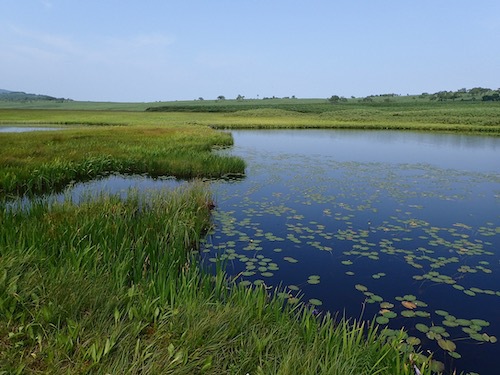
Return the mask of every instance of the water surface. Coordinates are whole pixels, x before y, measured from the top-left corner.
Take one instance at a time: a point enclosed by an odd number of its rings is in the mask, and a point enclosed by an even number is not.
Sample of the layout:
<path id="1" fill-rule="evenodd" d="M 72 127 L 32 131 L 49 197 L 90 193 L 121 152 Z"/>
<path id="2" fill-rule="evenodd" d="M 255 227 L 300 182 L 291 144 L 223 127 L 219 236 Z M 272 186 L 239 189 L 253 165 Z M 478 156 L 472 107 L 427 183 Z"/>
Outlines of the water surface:
<path id="1" fill-rule="evenodd" d="M 206 260 L 212 262 L 223 260 L 232 274 L 245 284 L 283 285 L 292 303 L 297 295 L 320 311 L 339 311 L 351 317 L 378 318 L 379 324 L 395 329 L 406 328 L 416 348 L 435 351 L 435 356 L 450 368 L 487 374 L 495 373 L 496 337 L 500 336 L 500 226 L 500 139 L 492 137 L 383 131 L 293 130 L 234 131 L 235 147 L 228 152 L 244 158 L 248 164 L 246 180 L 235 183 L 214 183 L 217 205 L 215 217 L 217 227 L 205 246 Z M 455 350 L 443 349 L 451 340 L 456 346 Z"/>

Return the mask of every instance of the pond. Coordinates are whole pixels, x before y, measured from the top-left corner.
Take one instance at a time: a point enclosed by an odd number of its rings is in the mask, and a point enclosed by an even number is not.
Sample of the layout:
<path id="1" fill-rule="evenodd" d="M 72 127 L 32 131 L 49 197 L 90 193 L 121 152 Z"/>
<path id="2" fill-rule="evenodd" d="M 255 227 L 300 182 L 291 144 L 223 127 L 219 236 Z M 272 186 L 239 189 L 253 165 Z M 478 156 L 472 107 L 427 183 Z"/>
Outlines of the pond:
<path id="1" fill-rule="evenodd" d="M 491 137 L 382 131 L 296 130 L 232 131 L 236 146 L 227 152 L 243 157 L 247 163 L 246 179 L 234 183 L 218 182 L 213 184 L 217 207 L 214 213 L 216 229 L 207 239 L 203 249 L 206 263 L 223 261 L 229 274 L 245 285 L 281 286 L 292 304 L 298 295 L 320 313 L 328 310 L 354 318 L 375 319 L 379 324 L 394 329 L 405 328 L 409 333 L 408 344 L 435 352 L 434 358 L 444 362 L 447 368 L 489 374 L 496 372 L 500 329 L 500 138 Z"/>

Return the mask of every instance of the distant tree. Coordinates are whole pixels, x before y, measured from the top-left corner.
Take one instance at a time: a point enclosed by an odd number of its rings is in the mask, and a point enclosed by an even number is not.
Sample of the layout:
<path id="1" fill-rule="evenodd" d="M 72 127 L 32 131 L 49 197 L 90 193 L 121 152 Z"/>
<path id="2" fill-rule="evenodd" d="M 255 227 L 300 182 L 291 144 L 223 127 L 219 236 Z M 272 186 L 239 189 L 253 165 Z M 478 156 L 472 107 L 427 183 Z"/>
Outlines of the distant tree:
<path id="1" fill-rule="evenodd" d="M 294 95 L 293 94 L 291 98 L 293 99 L 296 99 L 296 96 Z"/>
<path id="2" fill-rule="evenodd" d="M 236 100 L 240 101 L 244 100 L 245 97 L 241 95 L 238 95 L 236 99 Z"/>
<path id="3" fill-rule="evenodd" d="M 451 98 L 451 92 L 444 91 L 440 91 L 433 94 L 433 99 L 435 100 L 444 101 Z"/>
<path id="4" fill-rule="evenodd" d="M 488 88 L 476 87 L 471 89 L 467 92 L 471 95 L 483 95 L 491 91 L 492 90 Z"/>
<path id="5" fill-rule="evenodd" d="M 500 101 L 500 94 L 496 92 L 491 95 L 484 95 L 482 98 L 483 101 Z"/>
<path id="6" fill-rule="evenodd" d="M 328 97 L 328 101 L 333 104 L 337 103 L 342 99 L 337 95 L 332 95 L 329 99 Z"/>
<path id="7" fill-rule="evenodd" d="M 203 101 L 205 99 L 203 97 L 199 97 L 198 99 L 199 101 Z"/>
<path id="8" fill-rule="evenodd" d="M 222 101 L 226 99 L 225 96 L 221 95 L 220 94 L 217 98 L 217 100 Z"/>

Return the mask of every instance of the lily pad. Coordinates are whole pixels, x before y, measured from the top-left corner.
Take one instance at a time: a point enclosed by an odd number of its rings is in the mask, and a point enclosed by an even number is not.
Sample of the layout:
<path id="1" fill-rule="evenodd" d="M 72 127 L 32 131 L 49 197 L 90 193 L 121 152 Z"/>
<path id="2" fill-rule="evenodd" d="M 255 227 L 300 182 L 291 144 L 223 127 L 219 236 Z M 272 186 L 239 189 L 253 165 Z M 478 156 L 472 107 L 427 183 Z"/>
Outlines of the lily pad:
<path id="1" fill-rule="evenodd" d="M 437 341 L 439 346 L 443 349 L 450 352 L 454 352 L 456 348 L 456 344 L 453 341 L 441 339 Z"/>
<path id="2" fill-rule="evenodd" d="M 416 316 L 425 318 L 430 317 L 430 313 L 429 313 L 425 311 L 415 311 L 415 314 Z"/>
<path id="3" fill-rule="evenodd" d="M 309 303 L 312 305 L 316 306 L 320 306 L 322 305 L 322 301 L 318 299 L 312 298 L 313 299 L 309 299 Z"/>
<path id="4" fill-rule="evenodd" d="M 423 333 L 427 333 L 429 331 L 429 327 L 424 324 L 420 323 L 419 323 L 415 325 L 415 328 L 419 331 Z"/>
<path id="5" fill-rule="evenodd" d="M 434 312 L 438 315 L 445 317 L 449 315 L 449 313 L 443 310 L 437 310 Z"/>
<path id="6" fill-rule="evenodd" d="M 409 301 L 406 300 L 401 302 L 404 307 L 408 309 L 415 309 L 417 307 L 416 304 L 410 301 Z"/>
<path id="7" fill-rule="evenodd" d="M 355 286 L 355 290 L 356 289 L 359 291 L 364 292 L 368 290 L 369 289 L 365 286 L 361 284 L 356 284 Z"/>
<path id="8" fill-rule="evenodd" d="M 420 345 L 421 341 L 420 339 L 416 337 L 411 336 L 407 338 L 406 341 L 409 345 Z"/>
<path id="9" fill-rule="evenodd" d="M 380 302 L 380 307 L 384 309 L 390 309 L 394 307 L 394 304 L 387 302 L 382 302 L 381 304 Z"/>
<path id="10" fill-rule="evenodd" d="M 416 297 L 413 295 L 406 295 L 402 297 L 404 298 L 403 299 L 407 301 L 412 301 L 412 302 L 416 300 Z"/>
<path id="11" fill-rule="evenodd" d="M 414 311 L 410 310 L 405 310 L 401 312 L 401 315 L 408 318 L 415 317 L 415 315 L 416 315 Z"/>
<path id="12" fill-rule="evenodd" d="M 379 316 L 376 318 L 376 322 L 379 324 L 384 325 L 382 324 L 387 324 L 389 322 L 389 318 L 388 318 L 384 316 Z"/>
<path id="13" fill-rule="evenodd" d="M 320 280 L 318 279 L 308 279 L 307 282 L 308 284 L 315 285 L 320 283 Z"/>
<path id="14" fill-rule="evenodd" d="M 395 318 L 397 315 L 397 313 L 390 311 L 385 311 L 387 312 L 383 312 L 382 315 L 383 316 L 389 319 Z"/>
<path id="15" fill-rule="evenodd" d="M 429 329 L 430 331 L 441 334 L 445 332 L 446 332 L 445 328 L 441 326 L 431 326 Z"/>
<path id="16" fill-rule="evenodd" d="M 490 325 L 490 323 L 484 320 L 480 319 L 471 319 L 472 324 L 483 327 L 486 327 Z"/>
<path id="17" fill-rule="evenodd" d="M 452 357 L 452 358 L 459 359 L 462 357 L 460 354 L 454 351 L 450 351 L 452 352 L 448 352 L 448 355 Z"/>
<path id="18" fill-rule="evenodd" d="M 454 321 L 446 320 L 445 320 L 441 323 L 444 323 L 442 324 L 448 327 L 456 327 L 460 325 Z"/>

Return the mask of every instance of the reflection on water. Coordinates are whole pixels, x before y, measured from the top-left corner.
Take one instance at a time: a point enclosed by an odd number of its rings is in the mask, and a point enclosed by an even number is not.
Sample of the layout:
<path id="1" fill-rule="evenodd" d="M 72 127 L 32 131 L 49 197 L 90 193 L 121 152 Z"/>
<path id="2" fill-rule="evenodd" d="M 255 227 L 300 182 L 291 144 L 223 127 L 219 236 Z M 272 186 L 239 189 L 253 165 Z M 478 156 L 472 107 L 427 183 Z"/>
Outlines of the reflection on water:
<path id="1" fill-rule="evenodd" d="M 58 195 L 59 199 L 62 199 L 69 194 L 74 202 L 78 202 L 81 197 L 85 196 L 105 193 L 125 197 L 131 189 L 141 192 L 175 188 L 186 182 L 177 180 L 173 177 L 158 178 L 154 179 L 145 175 L 133 175 L 129 176 L 121 175 L 111 175 L 104 178 L 83 183 L 76 184 L 70 188 L 64 193 Z"/>
<path id="2" fill-rule="evenodd" d="M 34 199 L 47 200 L 54 202 L 62 202 L 67 199 L 76 204 L 82 201 L 96 197 L 102 194 L 118 195 L 124 199 L 131 191 L 149 192 L 164 189 L 172 189 L 180 186 L 187 182 L 178 180 L 173 177 L 153 178 L 143 175 L 110 175 L 94 180 L 80 183 L 76 183 L 67 187 L 63 192 L 56 194 L 42 195 Z M 7 206 L 12 208 L 25 207 L 31 203 L 33 197 L 25 196 L 9 202 Z"/>
<path id="3" fill-rule="evenodd" d="M 457 134 L 442 134 L 384 131 L 336 130 L 268 130 L 264 131 L 232 131 L 237 146 L 244 147 L 249 144 L 255 151 L 264 150 L 271 150 L 285 154 L 320 155 L 332 158 L 337 161 L 380 162 L 391 163 L 424 163 L 444 168 L 450 168 L 462 170 L 499 172 L 500 166 L 500 138 Z"/>
<path id="4" fill-rule="evenodd" d="M 207 263 L 225 260 L 229 273 L 236 275 L 243 284 L 283 285 L 289 295 L 304 294 L 304 300 L 319 310 L 339 311 L 357 319 L 363 310 L 366 320 L 378 315 L 377 322 L 393 329 L 405 327 L 415 343 L 436 353 L 435 357 L 450 367 L 487 374 L 495 372 L 496 337 L 500 337 L 500 225 L 500 167 L 498 160 L 500 140 L 496 138 L 459 135 L 377 131 L 299 130 L 270 131 L 234 131 L 235 147 L 230 152 L 244 158 L 247 163 L 247 179 L 236 184 L 214 183 L 218 209 L 214 213 L 217 229 L 208 240 L 204 249 Z M 449 353 L 440 346 L 447 342 L 438 340 L 452 340 L 458 347 Z"/>

